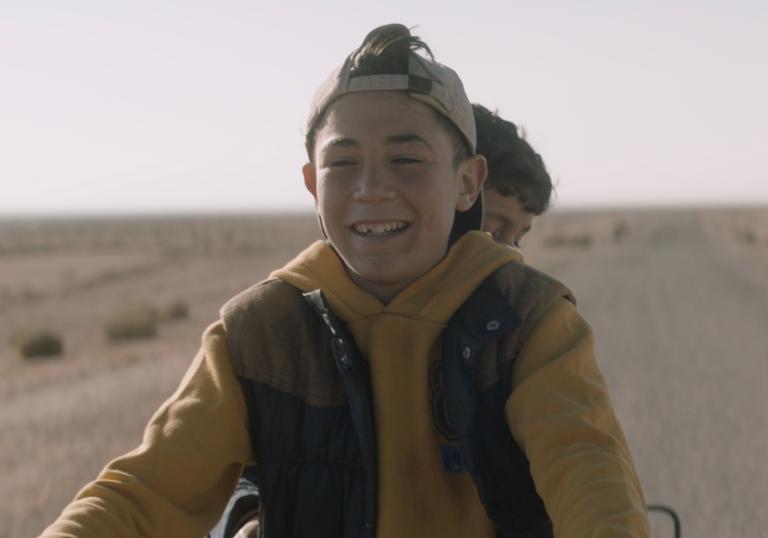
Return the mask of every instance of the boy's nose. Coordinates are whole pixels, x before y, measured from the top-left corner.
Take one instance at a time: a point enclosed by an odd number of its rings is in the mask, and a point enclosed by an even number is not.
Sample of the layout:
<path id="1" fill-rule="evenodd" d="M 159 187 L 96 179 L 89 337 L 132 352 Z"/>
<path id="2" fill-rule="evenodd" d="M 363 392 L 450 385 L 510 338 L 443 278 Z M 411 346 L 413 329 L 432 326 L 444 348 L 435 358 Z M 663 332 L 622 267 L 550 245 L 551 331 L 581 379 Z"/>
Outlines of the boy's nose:
<path id="1" fill-rule="evenodd" d="M 515 246 L 518 240 L 518 235 L 517 230 L 511 227 L 507 227 L 503 229 L 502 233 L 498 234 L 496 240 L 500 243 L 510 246 Z"/>
<path id="2" fill-rule="evenodd" d="M 384 172 L 374 165 L 369 165 L 362 170 L 357 182 L 354 197 L 356 201 L 368 203 L 374 203 L 390 199 L 394 196 L 394 191 L 392 183 L 385 172 Z"/>
<path id="3" fill-rule="evenodd" d="M 517 246 L 521 237 L 519 229 L 513 226 L 506 225 L 494 232 L 494 240 L 499 243 L 510 246 Z"/>

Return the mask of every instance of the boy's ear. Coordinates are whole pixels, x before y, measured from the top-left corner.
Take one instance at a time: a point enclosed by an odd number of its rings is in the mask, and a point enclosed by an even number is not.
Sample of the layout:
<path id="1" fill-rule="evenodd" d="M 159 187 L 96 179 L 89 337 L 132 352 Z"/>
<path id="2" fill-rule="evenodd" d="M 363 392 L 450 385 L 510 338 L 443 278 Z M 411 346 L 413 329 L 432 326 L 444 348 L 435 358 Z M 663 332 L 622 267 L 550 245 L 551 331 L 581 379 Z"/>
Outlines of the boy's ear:
<path id="1" fill-rule="evenodd" d="M 457 170 L 459 182 L 459 195 L 457 201 L 456 209 L 463 212 L 470 209 L 479 195 L 487 176 L 487 162 L 484 156 L 480 155 L 474 155 L 469 157 L 460 163 Z"/>
<path id="2" fill-rule="evenodd" d="M 302 172 L 304 179 L 304 183 L 307 190 L 311 193 L 313 197 L 317 200 L 316 179 L 316 170 L 314 164 L 308 161 L 302 168 Z"/>

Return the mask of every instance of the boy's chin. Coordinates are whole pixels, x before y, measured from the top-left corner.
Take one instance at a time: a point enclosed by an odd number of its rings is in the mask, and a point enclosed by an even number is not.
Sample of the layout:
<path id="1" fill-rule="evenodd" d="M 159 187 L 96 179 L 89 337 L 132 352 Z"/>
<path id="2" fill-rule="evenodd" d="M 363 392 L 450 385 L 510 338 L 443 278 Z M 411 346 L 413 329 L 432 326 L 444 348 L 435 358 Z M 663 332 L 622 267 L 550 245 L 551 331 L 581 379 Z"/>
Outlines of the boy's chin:
<path id="1" fill-rule="evenodd" d="M 412 282 L 421 275 L 409 277 L 408 276 L 392 270 L 372 270 L 369 268 L 359 267 L 347 268 L 351 279 L 357 286 L 382 301 L 386 303 Z"/>
<path id="2" fill-rule="evenodd" d="M 402 262 L 409 261 L 401 256 L 397 261 L 384 267 L 374 265 L 372 266 L 364 263 L 360 264 L 347 265 L 347 270 L 352 281 L 359 287 L 385 303 L 392 299 L 401 291 L 430 271 L 433 266 L 439 262 L 439 260 L 432 264 L 424 264 L 424 266 L 401 266 Z"/>

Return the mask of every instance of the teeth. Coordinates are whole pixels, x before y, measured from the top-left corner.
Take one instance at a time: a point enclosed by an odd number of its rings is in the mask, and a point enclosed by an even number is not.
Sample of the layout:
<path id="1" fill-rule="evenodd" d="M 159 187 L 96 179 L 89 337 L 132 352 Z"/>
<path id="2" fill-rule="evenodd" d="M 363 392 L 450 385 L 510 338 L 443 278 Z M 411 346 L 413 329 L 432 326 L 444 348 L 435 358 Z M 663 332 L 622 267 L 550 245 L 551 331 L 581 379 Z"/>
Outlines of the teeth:
<path id="1" fill-rule="evenodd" d="M 404 229 L 407 225 L 407 223 L 400 221 L 390 221 L 392 222 L 370 223 L 362 223 L 353 225 L 353 229 L 358 233 L 365 235 L 378 235 L 390 233 Z"/>

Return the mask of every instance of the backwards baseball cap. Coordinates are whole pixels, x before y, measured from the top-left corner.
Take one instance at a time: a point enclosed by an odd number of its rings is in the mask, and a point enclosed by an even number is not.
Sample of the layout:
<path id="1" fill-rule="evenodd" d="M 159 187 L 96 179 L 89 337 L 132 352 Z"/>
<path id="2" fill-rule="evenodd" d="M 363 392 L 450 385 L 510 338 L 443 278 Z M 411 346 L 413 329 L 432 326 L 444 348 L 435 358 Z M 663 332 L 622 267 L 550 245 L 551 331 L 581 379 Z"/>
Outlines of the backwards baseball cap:
<path id="1" fill-rule="evenodd" d="M 435 61 L 431 56 L 431 51 L 418 37 L 412 36 L 408 28 L 400 24 L 389 24 L 374 29 L 366 37 L 360 47 L 351 53 L 342 64 L 333 71 L 315 93 L 305 131 L 312 134 L 330 104 L 340 97 L 352 93 L 370 91 L 404 91 L 412 98 L 430 106 L 450 121 L 462 136 L 472 154 L 476 151 L 477 138 L 475 122 L 472 107 L 459 76 L 450 68 Z M 473 205 L 467 212 L 457 212 L 451 234 L 451 242 L 467 231 L 482 229 L 482 191 Z M 419 47 L 429 52 L 429 58 L 416 53 Z"/>

